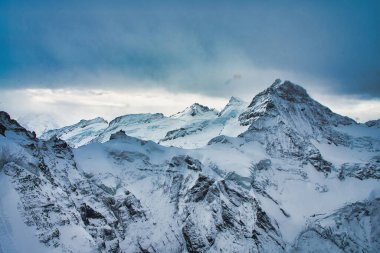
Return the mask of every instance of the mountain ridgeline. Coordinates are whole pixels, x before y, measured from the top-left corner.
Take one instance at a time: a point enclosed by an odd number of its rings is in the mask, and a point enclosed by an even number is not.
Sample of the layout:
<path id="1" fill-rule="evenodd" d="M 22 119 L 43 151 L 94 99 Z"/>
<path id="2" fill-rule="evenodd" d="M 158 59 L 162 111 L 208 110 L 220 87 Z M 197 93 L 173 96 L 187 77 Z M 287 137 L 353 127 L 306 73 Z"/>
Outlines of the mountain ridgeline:
<path id="1" fill-rule="evenodd" d="M 304 88 L 287 81 L 276 80 L 271 86 L 254 97 L 249 104 L 233 96 L 221 111 L 195 103 L 183 111 L 168 117 L 160 113 L 150 114 L 130 114 L 116 118 L 109 123 L 101 118 L 81 121 L 73 125 L 47 131 L 38 137 L 24 128 L 6 112 L 0 112 L 0 252 L 105 252 L 200 252 L 353 252 L 380 252 L 380 130 L 377 119 L 362 125 L 347 117 L 336 114 L 310 97 Z"/>

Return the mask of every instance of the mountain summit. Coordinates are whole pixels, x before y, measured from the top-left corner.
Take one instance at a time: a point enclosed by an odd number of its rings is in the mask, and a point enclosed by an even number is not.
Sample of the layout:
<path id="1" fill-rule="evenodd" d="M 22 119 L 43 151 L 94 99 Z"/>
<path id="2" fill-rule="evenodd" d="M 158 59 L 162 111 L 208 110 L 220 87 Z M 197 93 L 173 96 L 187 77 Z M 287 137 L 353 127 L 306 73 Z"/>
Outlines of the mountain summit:
<path id="1" fill-rule="evenodd" d="M 271 86 L 254 97 L 252 101 L 244 112 L 240 114 L 239 119 L 242 125 L 249 126 L 248 130 L 240 135 L 247 141 L 256 141 L 261 143 L 269 154 L 274 157 L 282 157 L 295 156 L 314 165 L 319 170 L 327 172 L 331 171 L 331 165 L 323 159 L 317 148 L 313 145 L 312 141 L 332 142 L 336 144 L 342 144 L 347 145 L 344 140 L 350 139 L 343 134 L 335 130 L 335 127 L 342 126 L 353 125 L 357 124 L 354 120 L 334 113 L 328 108 L 322 105 L 310 97 L 304 88 L 289 81 L 281 82 L 278 78 Z"/>
<path id="2" fill-rule="evenodd" d="M 171 116 L 171 117 L 176 118 L 189 116 L 194 117 L 204 115 L 205 113 L 209 113 L 216 114 L 215 109 L 212 109 L 206 106 L 202 105 L 198 103 L 194 103 L 181 112 L 178 113 Z"/>
<path id="3" fill-rule="evenodd" d="M 295 128 L 301 132 L 307 134 L 311 134 L 317 130 L 315 128 L 326 125 L 347 125 L 357 123 L 348 117 L 344 117 L 334 113 L 328 108 L 322 105 L 310 97 L 304 88 L 289 81 L 281 82 L 278 78 L 271 86 L 262 92 L 255 96 L 245 112 L 240 115 L 240 120 L 243 125 L 250 125 L 253 127 L 260 127 L 260 122 L 276 116 L 279 124 L 281 122 L 289 125 L 290 127 Z"/>

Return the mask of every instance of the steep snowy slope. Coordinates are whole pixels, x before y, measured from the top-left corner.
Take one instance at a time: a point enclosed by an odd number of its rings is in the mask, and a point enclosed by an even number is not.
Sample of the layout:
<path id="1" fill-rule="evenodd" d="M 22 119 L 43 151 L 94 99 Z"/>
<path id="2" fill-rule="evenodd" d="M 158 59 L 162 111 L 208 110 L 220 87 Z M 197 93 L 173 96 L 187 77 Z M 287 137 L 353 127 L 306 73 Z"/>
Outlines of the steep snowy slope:
<path id="1" fill-rule="evenodd" d="M 82 120 L 76 124 L 64 127 L 60 129 L 51 130 L 47 131 L 42 134 L 41 138 L 47 140 L 55 136 L 64 140 L 72 147 L 77 147 L 88 143 L 101 134 L 108 126 L 108 122 L 99 117 L 91 120 Z"/>

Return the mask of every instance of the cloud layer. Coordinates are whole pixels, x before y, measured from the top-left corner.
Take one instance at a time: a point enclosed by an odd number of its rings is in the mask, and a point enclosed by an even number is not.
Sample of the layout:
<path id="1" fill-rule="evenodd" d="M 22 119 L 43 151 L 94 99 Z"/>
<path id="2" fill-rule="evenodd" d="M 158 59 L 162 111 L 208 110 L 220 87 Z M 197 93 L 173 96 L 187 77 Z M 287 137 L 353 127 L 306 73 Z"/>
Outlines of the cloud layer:
<path id="1" fill-rule="evenodd" d="M 1 62 L 0 72 L 2 79 L 1 85 L 53 87 L 70 86 L 92 87 L 99 84 L 92 82 L 91 77 L 116 75 L 126 80 L 142 81 L 140 85 L 149 84 L 159 85 L 169 89 L 188 91 L 193 88 L 196 92 L 214 95 L 215 89 L 236 73 L 247 72 L 253 66 L 265 71 L 290 72 L 314 79 L 328 79 L 331 87 L 338 93 L 362 95 L 379 97 L 380 46 L 380 3 L 376 1 L 233 1 L 192 1 L 188 3 L 181 1 L 115 1 L 111 2 L 97 1 L 33 1 L 15 1 L 1 3 Z M 105 85 L 112 87 L 120 85 L 127 88 L 131 82 L 113 84 L 112 79 Z M 223 90 L 219 94 L 228 95 L 229 90 Z M 255 80 L 246 79 L 245 84 Z"/>

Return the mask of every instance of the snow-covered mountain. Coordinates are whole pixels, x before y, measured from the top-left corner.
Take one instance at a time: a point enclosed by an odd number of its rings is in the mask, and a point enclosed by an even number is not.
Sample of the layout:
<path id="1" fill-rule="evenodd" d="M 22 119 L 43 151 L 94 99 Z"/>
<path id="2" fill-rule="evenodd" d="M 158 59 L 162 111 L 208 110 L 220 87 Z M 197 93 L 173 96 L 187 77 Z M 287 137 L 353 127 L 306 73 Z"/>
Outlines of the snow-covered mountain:
<path id="1" fill-rule="evenodd" d="M 82 120 L 76 124 L 64 127 L 59 129 L 46 131 L 42 134 L 41 138 L 48 140 L 55 136 L 60 139 L 64 140 L 68 143 L 73 147 L 77 147 L 88 143 L 93 140 L 94 136 L 97 136 L 103 132 L 108 126 L 108 122 L 102 118 L 100 117 L 94 119 L 88 120 Z"/>
<path id="2" fill-rule="evenodd" d="M 170 117 L 159 114 L 139 114 L 122 116 L 108 123 L 99 118 L 43 134 L 45 140 L 26 130 L 4 112 L 0 113 L 0 252 L 322 252 L 378 252 L 380 245 L 378 224 L 380 220 L 380 130 L 334 113 L 311 98 L 303 88 L 290 82 L 277 81 L 254 98 L 249 105 L 233 97 L 221 112 L 196 104 Z M 70 146 L 56 136 L 68 140 Z"/>
<path id="3" fill-rule="evenodd" d="M 107 125 L 103 119 L 100 125 L 97 119 L 87 121 L 83 120 L 76 124 L 59 129 L 51 130 L 42 134 L 41 138 L 48 140 L 54 135 L 64 140 L 72 147 L 78 147 L 93 141 L 102 142 L 108 141 L 111 135 L 121 130 L 125 131 L 128 135 L 147 140 L 151 140 L 166 146 L 170 145 L 187 148 L 192 148 L 205 146 L 209 140 L 221 134 L 236 136 L 245 130 L 247 127 L 241 126 L 238 120 L 238 116 L 245 108 L 247 104 L 237 98 L 232 97 L 224 109 L 219 113 L 214 109 L 195 103 L 184 110 L 169 117 L 167 117 L 160 113 L 152 114 L 131 114 L 118 117 L 113 120 Z M 83 127 L 84 123 L 88 127 Z"/>

